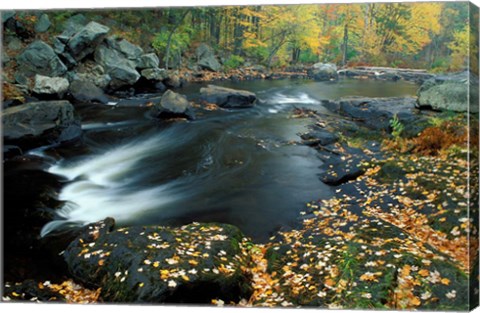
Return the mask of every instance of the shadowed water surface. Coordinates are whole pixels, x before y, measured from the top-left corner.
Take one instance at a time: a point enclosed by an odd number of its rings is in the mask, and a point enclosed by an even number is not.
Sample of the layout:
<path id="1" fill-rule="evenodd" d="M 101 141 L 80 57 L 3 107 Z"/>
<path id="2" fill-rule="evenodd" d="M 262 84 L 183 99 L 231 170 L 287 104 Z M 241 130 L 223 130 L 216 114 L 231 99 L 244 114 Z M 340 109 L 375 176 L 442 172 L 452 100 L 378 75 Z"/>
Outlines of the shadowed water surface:
<path id="1" fill-rule="evenodd" d="M 294 107 L 309 107 L 321 112 L 327 112 L 320 104 L 321 99 L 335 99 L 345 96 L 359 96 L 378 97 L 414 95 L 417 87 L 411 83 L 343 80 L 337 83 L 323 83 L 308 81 L 283 80 L 230 83 L 222 83 L 223 86 L 255 91 L 261 101 L 253 109 L 214 111 L 199 115 L 196 121 L 164 124 L 145 118 L 147 108 L 84 105 L 78 108 L 85 133 L 85 141 L 81 147 L 55 150 L 61 157 L 54 162 L 48 171 L 64 177 L 67 183 L 58 197 L 67 203 L 58 213 L 58 218 L 43 227 L 43 235 L 66 225 L 80 225 L 97 221 L 109 216 L 114 217 L 120 225 L 179 225 L 194 221 L 205 222 L 223 222 L 237 225 L 247 235 L 261 241 L 267 239 L 275 230 L 293 225 L 306 202 L 329 197 L 332 191 L 318 179 L 318 168 L 321 164 L 314 149 L 291 143 L 299 140 L 298 134 L 306 131 L 311 119 L 293 119 L 289 117 Z M 197 98 L 200 85 L 190 85 L 179 91 L 192 99 Z"/>

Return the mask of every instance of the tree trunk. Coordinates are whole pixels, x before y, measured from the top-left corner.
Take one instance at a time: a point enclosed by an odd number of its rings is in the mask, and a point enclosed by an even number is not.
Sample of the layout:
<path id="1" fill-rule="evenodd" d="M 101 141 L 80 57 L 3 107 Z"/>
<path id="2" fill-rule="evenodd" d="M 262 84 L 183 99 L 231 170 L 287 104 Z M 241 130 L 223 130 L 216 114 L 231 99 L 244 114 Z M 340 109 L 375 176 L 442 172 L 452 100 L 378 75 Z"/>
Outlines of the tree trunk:
<path id="1" fill-rule="evenodd" d="M 169 66 L 169 56 L 170 52 L 171 42 L 173 35 L 176 30 L 180 25 L 186 16 L 189 12 L 189 10 L 186 10 L 179 20 L 174 26 L 170 32 L 167 41 L 166 51 L 165 62 L 165 67 L 168 72 Z"/>
<path id="2" fill-rule="evenodd" d="M 347 58 L 348 40 L 348 26 L 349 25 L 345 24 L 344 29 L 343 47 L 343 52 L 342 65 L 345 66 L 347 62 Z"/>

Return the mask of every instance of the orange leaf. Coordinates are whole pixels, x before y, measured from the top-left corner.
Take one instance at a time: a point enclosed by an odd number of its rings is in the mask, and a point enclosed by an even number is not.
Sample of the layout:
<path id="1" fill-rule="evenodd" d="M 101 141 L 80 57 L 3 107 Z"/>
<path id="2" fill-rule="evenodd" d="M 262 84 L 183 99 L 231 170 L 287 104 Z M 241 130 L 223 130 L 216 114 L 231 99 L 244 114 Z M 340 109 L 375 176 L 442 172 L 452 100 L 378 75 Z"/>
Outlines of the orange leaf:
<path id="1" fill-rule="evenodd" d="M 441 281 L 441 283 L 445 285 L 449 285 L 450 284 L 450 280 L 446 278 L 442 278 Z"/>

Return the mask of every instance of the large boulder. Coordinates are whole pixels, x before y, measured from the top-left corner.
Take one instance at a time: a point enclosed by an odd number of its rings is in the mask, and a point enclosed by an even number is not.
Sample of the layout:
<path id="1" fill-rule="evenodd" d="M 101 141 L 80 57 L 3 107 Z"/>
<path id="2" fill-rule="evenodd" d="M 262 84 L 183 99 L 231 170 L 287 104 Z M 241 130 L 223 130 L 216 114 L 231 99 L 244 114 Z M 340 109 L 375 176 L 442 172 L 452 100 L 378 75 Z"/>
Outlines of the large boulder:
<path id="1" fill-rule="evenodd" d="M 154 53 L 148 53 L 150 54 L 145 54 L 141 56 L 139 61 L 137 65 L 137 68 L 142 69 L 154 68 L 158 68 L 159 64 L 159 60 L 158 56 Z"/>
<path id="2" fill-rule="evenodd" d="M 197 65 L 202 68 L 205 69 L 212 71 L 218 71 L 221 69 L 221 65 L 215 57 L 213 49 L 209 46 L 203 43 L 196 49 L 197 63 Z"/>
<path id="3" fill-rule="evenodd" d="M 419 89 L 417 93 L 418 98 L 417 103 L 417 107 L 421 109 L 427 108 L 435 110 L 444 111 L 466 112 L 469 108 L 469 99 L 468 95 L 472 85 L 471 82 L 475 82 L 478 87 L 478 82 L 473 75 L 470 75 L 466 72 L 450 75 L 439 76 L 426 80 Z M 475 113 L 479 111 L 478 104 L 478 95 L 471 93 L 472 98 L 470 102 L 470 111 Z"/>
<path id="4" fill-rule="evenodd" d="M 238 301 L 251 295 L 251 289 L 248 275 L 242 270 L 243 264 L 248 261 L 246 256 L 242 254 L 241 243 L 245 239 L 237 227 L 224 224 L 204 224 L 194 223 L 177 228 L 156 226 L 137 226 L 115 229 L 113 219 L 107 218 L 106 220 L 87 226 L 75 240 L 65 250 L 64 256 L 72 275 L 81 282 L 100 287 L 102 299 L 108 302 L 167 303 L 211 303 L 211 299 L 221 299 L 226 302 Z"/>
<path id="5" fill-rule="evenodd" d="M 110 100 L 108 98 L 103 91 L 103 90 L 96 86 L 92 81 L 80 80 L 74 80 L 70 85 L 69 92 L 72 97 L 77 101 L 82 102 L 97 102 L 105 104 Z"/>
<path id="6" fill-rule="evenodd" d="M 51 77 L 39 75 L 35 75 L 35 81 L 34 85 L 33 92 L 39 95 L 56 95 L 61 99 L 69 87 L 69 82 L 66 78 L 58 77 Z"/>
<path id="7" fill-rule="evenodd" d="M 168 89 L 162 96 L 160 100 L 156 99 L 153 99 L 154 106 L 153 107 L 151 113 L 153 116 L 161 118 L 176 117 L 185 117 L 189 119 L 193 119 L 194 117 L 190 104 L 186 97 L 186 96 L 176 93 Z"/>
<path id="8" fill-rule="evenodd" d="M 125 39 L 113 37 L 108 37 L 106 41 L 107 46 L 119 52 L 127 59 L 135 63 L 135 67 L 140 61 L 141 57 L 144 53 L 142 48 L 138 46 L 131 43 Z"/>
<path id="9" fill-rule="evenodd" d="M 209 86 L 200 89 L 201 99 L 209 103 L 213 103 L 226 108 L 246 108 L 254 106 L 257 98 L 255 94 L 249 91 L 232 89 L 213 85 L 207 85 Z"/>
<path id="10" fill-rule="evenodd" d="M 127 59 L 118 51 L 107 46 L 107 45 L 101 44 L 95 52 L 95 61 L 101 65 L 105 68 L 107 74 L 109 74 L 111 78 L 110 87 L 116 89 L 127 86 L 131 86 L 137 82 L 141 75 L 137 71 L 135 68 L 136 64 L 133 62 Z"/>
<path id="11" fill-rule="evenodd" d="M 38 74 L 52 77 L 61 76 L 67 72 L 67 68 L 63 62 L 58 57 L 51 46 L 40 40 L 32 42 L 18 57 L 17 60 L 19 71 L 28 76 L 32 76 Z"/>
<path id="12" fill-rule="evenodd" d="M 16 106 L 10 107 L 2 111 L 3 134 L 5 143 L 17 145 L 23 149 L 27 149 L 53 143 L 68 142 L 79 138 L 81 134 L 81 129 L 74 115 L 74 109 L 71 103 L 67 101 L 38 101 Z"/>
<path id="13" fill-rule="evenodd" d="M 314 79 L 314 80 L 321 81 L 325 81 L 336 80 L 338 77 L 337 71 L 337 67 L 335 64 L 329 63 L 317 63 L 313 65 L 313 67 L 308 70 L 308 75 Z"/>
<path id="14" fill-rule="evenodd" d="M 82 60 L 84 58 L 88 55 L 94 52 L 97 46 L 102 42 L 106 35 L 110 31 L 108 27 L 95 22 L 90 22 L 69 39 L 67 45 L 69 53 L 71 54 L 76 61 Z"/>

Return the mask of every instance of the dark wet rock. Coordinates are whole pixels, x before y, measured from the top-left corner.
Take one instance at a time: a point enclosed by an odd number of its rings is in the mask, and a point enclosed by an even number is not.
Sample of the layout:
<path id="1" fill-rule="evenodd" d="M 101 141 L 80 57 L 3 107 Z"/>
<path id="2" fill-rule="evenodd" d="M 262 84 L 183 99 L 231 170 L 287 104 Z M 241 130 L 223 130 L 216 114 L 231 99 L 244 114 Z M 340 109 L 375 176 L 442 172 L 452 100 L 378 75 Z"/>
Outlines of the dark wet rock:
<path id="1" fill-rule="evenodd" d="M 197 49 L 196 52 L 197 60 L 197 65 L 202 68 L 205 69 L 212 71 L 218 71 L 221 69 L 221 65 L 216 58 L 214 54 L 214 52 L 212 48 L 206 44 L 202 43 Z"/>
<path id="2" fill-rule="evenodd" d="M 182 117 L 186 117 L 189 119 L 194 119 L 194 115 L 190 104 L 186 97 L 186 96 L 176 93 L 170 90 L 167 90 L 158 101 L 158 98 L 151 99 L 154 104 L 153 108 L 151 110 L 151 114 L 156 117 L 163 118 L 175 117 L 177 116 Z"/>
<path id="3" fill-rule="evenodd" d="M 137 66 L 139 69 L 158 68 L 159 64 L 159 60 L 158 56 L 154 53 L 148 53 L 150 54 L 145 54 L 141 56 L 137 65 Z"/>
<path id="4" fill-rule="evenodd" d="M 335 64 L 329 63 L 317 63 L 313 65 L 313 67 L 308 70 L 308 75 L 314 79 L 314 80 L 321 81 L 325 81 L 336 80 L 338 77 L 337 71 L 337 67 Z"/>
<path id="5" fill-rule="evenodd" d="M 12 33 L 13 33 L 20 38 L 24 39 L 28 39 L 34 37 L 34 33 L 28 28 L 20 21 L 14 18 L 8 18 L 4 23 L 4 28 Z"/>
<path id="6" fill-rule="evenodd" d="M 102 44 L 97 49 L 95 52 L 95 61 L 104 67 L 106 71 L 106 73 L 110 75 L 111 81 L 109 85 L 112 89 L 116 89 L 127 86 L 130 86 L 136 83 L 141 76 L 135 69 L 135 63 L 125 58 L 122 53 L 114 49 L 110 48 L 106 45 Z"/>
<path id="7" fill-rule="evenodd" d="M 39 282 L 30 279 L 19 283 L 6 283 L 3 292 L 2 297 L 9 300 L 14 301 L 48 302 L 66 302 L 65 296 L 43 285 L 43 283 Z"/>
<path id="8" fill-rule="evenodd" d="M 381 130 L 390 131 L 390 121 L 394 115 L 398 116 L 402 123 L 416 122 L 423 118 L 418 113 L 415 107 L 416 99 L 411 97 L 399 98 L 374 98 L 353 97 L 349 98 L 343 98 L 339 100 L 337 105 L 330 105 L 326 107 L 337 109 L 335 112 L 353 119 L 355 121 L 363 124 L 369 128 L 375 130 Z"/>
<path id="9" fill-rule="evenodd" d="M 3 131 L 4 140 L 6 144 L 14 144 L 19 146 L 23 149 L 41 146 L 47 144 L 60 143 L 74 140 L 79 138 L 81 134 L 81 128 L 75 118 L 73 106 L 67 101 L 40 101 L 38 102 L 32 102 L 25 104 L 8 108 L 2 111 Z"/>
<path id="10" fill-rule="evenodd" d="M 153 226 L 144 227 L 138 226 L 114 229 L 113 218 L 86 226 L 80 236 L 71 243 L 65 251 L 64 256 L 70 271 L 77 279 L 89 285 L 101 287 L 101 298 L 109 302 L 165 303 L 210 303 L 212 299 L 221 299 L 226 302 L 249 298 L 251 291 L 248 277 L 241 268 L 248 260 L 242 255 L 240 245 L 243 240 L 243 234 L 234 226 L 223 224 L 190 224 L 177 228 Z"/>
<path id="11" fill-rule="evenodd" d="M 354 180 L 365 173 L 364 165 L 363 167 L 362 163 L 366 160 L 361 156 L 356 155 L 346 158 L 334 158 L 325 163 L 321 168 L 325 170 L 324 174 L 320 174 L 320 180 L 328 185 L 337 186 L 349 181 Z"/>
<path id="12" fill-rule="evenodd" d="M 50 28 L 51 24 L 50 20 L 47 14 L 42 14 L 36 23 L 34 28 L 36 33 L 43 33 L 47 31 Z"/>
<path id="13" fill-rule="evenodd" d="M 213 103 L 226 108 L 248 108 L 254 106 L 257 98 L 255 94 L 249 91 L 232 89 L 213 85 L 209 85 L 200 89 L 201 99 L 209 103 Z"/>
<path id="14" fill-rule="evenodd" d="M 3 148 L 3 158 L 5 159 L 9 159 L 23 154 L 22 150 L 20 147 L 12 145 L 4 145 Z"/>
<path id="15" fill-rule="evenodd" d="M 163 92 L 168 89 L 167 88 L 164 83 L 160 82 L 156 82 L 154 86 L 155 90 L 155 91 L 159 92 Z"/>
<path id="16" fill-rule="evenodd" d="M 51 95 L 59 97 L 57 98 L 62 98 L 64 94 L 65 94 L 69 87 L 69 82 L 66 78 L 58 77 L 51 77 L 39 75 L 36 75 L 35 78 L 33 92 L 40 96 L 45 95 Z"/>
<path id="17" fill-rule="evenodd" d="M 88 55 L 93 53 L 98 45 L 102 42 L 106 35 L 110 31 L 108 27 L 95 22 L 90 22 L 69 39 L 67 46 L 70 53 L 76 61 L 80 61 Z"/>
<path id="18" fill-rule="evenodd" d="M 424 82 L 417 92 L 418 97 L 417 106 L 422 109 L 430 109 L 444 111 L 466 112 L 468 109 L 472 112 L 478 112 L 478 95 L 472 94 L 477 101 L 473 101 L 469 109 L 469 100 L 468 97 L 470 80 L 474 80 L 473 74 L 471 76 L 466 72 L 451 75 L 439 76 L 430 79 Z"/>
<path id="19" fill-rule="evenodd" d="M 98 87 L 90 81 L 82 80 L 75 80 L 70 84 L 69 93 L 76 101 L 83 102 L 97 102 L 105 104 L 110 100 L 108 98 L 103 91 L 103 90 Z"/>
<path id="20" fill-rule="evenodd" d="M 147 79 L 148 80 L 162 81 L 168 78 L 168 75 L 166 70 L 165 69 L 153 68 L 148 68 L 141 71 L 141 76 Z"/>
<path id="21" fill-rule="evenodd" d="M 66 66 L 69 69 L 73 69 L 76 65 L 77 67 L 78 63 L 73 56 L 69 53 L 65 51 L 65 52 L 59 54 L 59 57 Z"/>
<path id="22" fill-rule="evenodd" d="M 337 142 L 339 138 L 337 135 L 326 130 L 318 127 L 315 127 L 314 129 L 307 133 L 301 135 L 302 141 L 305 144 L 311 146 L 320 145 L 324 146 Z"/>
<path id="23" fill-rule="evenodd" d="M 58 57 L 51 46 L 42 41 L 38 40 L 29 45 L 19 56 L 17 60 L 20 72 L 27 76 L 33 76 L 34 74 L 38 74 L 53 77 L 62 76 L 67 71 L 67 67 L 65 65 Z"/>

